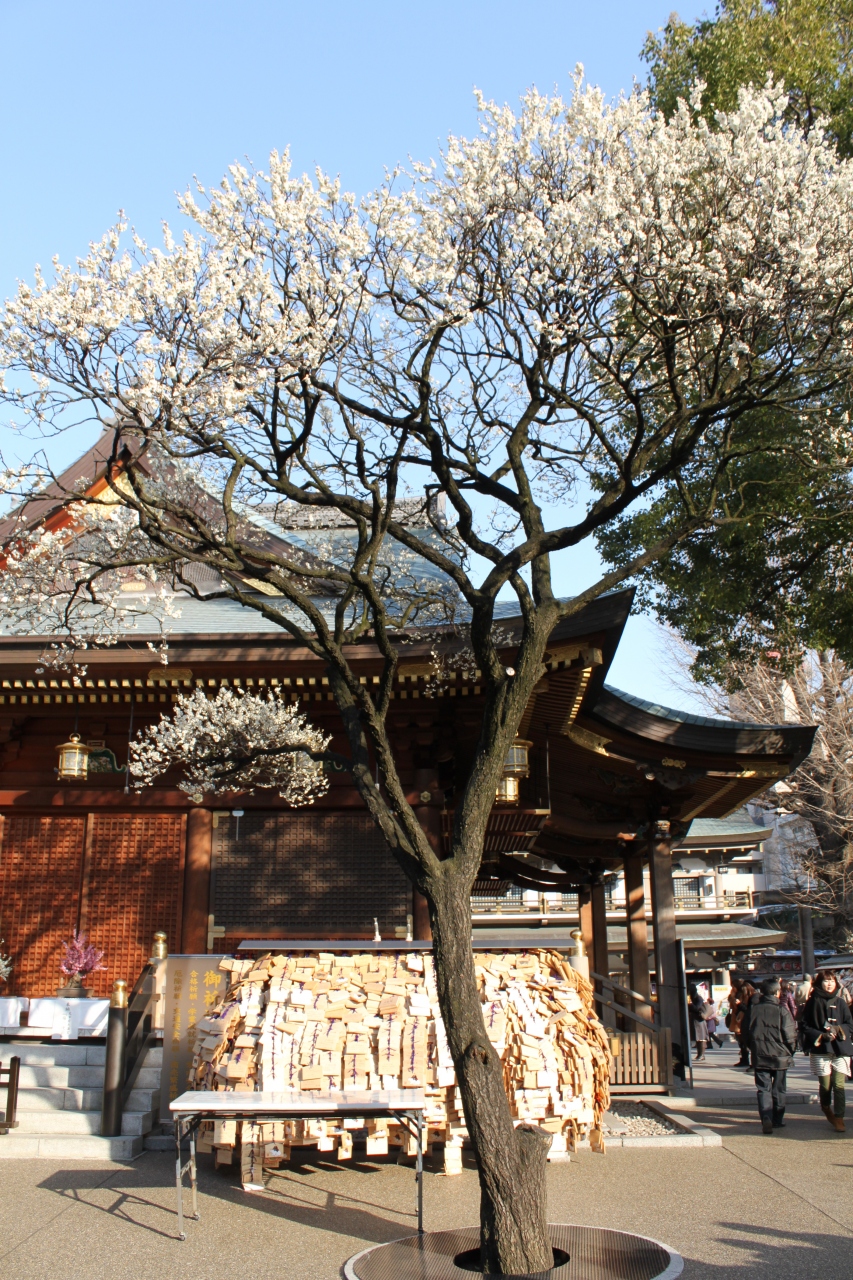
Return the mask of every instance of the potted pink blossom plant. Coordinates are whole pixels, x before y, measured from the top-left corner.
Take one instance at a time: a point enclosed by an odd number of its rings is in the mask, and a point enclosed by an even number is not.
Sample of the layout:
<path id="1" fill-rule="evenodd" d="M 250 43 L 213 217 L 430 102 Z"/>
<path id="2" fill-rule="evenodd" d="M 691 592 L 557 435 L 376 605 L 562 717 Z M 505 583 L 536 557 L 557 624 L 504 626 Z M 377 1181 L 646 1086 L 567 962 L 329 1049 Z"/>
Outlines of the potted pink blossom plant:
<path id="1" fill-rule="evenodd" d="M 57 988 L 57 997 L 88 998 L 93 997 L 93 989 L 84 986 L 83 981 L 90 973 L 108 968 L 100 963 L 105 953 L 96 949 L 92 944 L 87 943 L 86 936 L 75 931 L 70 942 L 63 942 L 65 953 L 59 969 L 68 979 L 64 986 Z"/>

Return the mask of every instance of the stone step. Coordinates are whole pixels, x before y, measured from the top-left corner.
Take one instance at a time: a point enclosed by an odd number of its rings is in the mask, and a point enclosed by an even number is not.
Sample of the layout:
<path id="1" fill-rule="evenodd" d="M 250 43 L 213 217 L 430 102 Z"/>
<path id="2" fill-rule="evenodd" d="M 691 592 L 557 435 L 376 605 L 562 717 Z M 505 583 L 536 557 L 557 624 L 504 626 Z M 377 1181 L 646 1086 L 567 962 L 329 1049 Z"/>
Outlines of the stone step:
<path id="1" fill-rule="evenodd" d="M 43 1111 L 17 1111 L 18 1129 L 12 1132 L 23 1134 L 27 1133 L 86 1134 L 100 1135 L 101 1126 L 101 1111 L 53 1111 L 48 1117 Z M 142 1136 L 152 1129 L 155 1119 L 153 1111 L 139 1112 L 125 1111 L 122 1118 L 122 1134 L 128 1136 Z"/>
<path id="2" fill-rule="evenodd" d="M 130 1091 L 125 1109 L 126 1112 L 152 1111 L 159 1111 L 160 1105 L 160 1089 L 141 1089 L 135 1088 Z"/>
<path id="3" fill-rule="evenodd" d="M 99 1089 L 26 1088 L 19 1091 L 17 1111 L 44 1113 L 52 1111 L 100 1111 L 103 1099 L 103 1091 Z M 144 1112 L 159 1109 L 160 1090 L 134 1088 L 129 1094 L 125 1112 Z"/>
<path id="4" fill-rule="evenodd" d="M 155 1090 L 160 1090 L 161 1074 L 160 1067 L 148 1066 L 146 1065 L 141 1068 L 137 1074 L 134 1084 L 134 1089 Z"/>
<path id="5" fill-rule="evenodd" d="M 62 1067 L 83 1066 L 104 1066 L 106 1058 L 106 1050 L 104 1045 L 64 1044 L 34 1044 L 26 1042 L 11 1042 L 0 1044 L 0 1060 L 5 1061 L 14 1055 L 20 1058 L 22 1066 L 58 1066 Z"/>
<path id="6" fill-rule="evenodd" d="M 130 1161 L 143 1151 L 143 1139 L 141 1135 L 131 1135 L 107 1138 L 90 1134 L 63 1134 L 23 1132 L 19 1129 L 0 1136 L 0 1159 L 44 1158 L 49 1159 L 97 1159 L 111 1161 Z"/>
<path id="7" fill-rule="evenodd" d="M 19 1110 L 17 1114 L 18 1126 L 17 1133 L 43 1133 L 47 1131 L 57 1134 L 100 1134 L 101 1115 L 99 1111 L 54 1111 L 48 1117 L 44 1112 Z"/>
<path id="8" fill-rule="evenodd" d="M 104 1066 L 98 1066 L 22 1065 L 20 1070 L 19 1085 L 20 1089 L 37 1088 L 103 1088 Z M 143 1087 L 156 1087 L 154 1082 L 142 1081 Z"/>
<path id="9" fill-rule="evenodd" d="M 53 1111 L 92 1111 L 100 1108 L 102 1103 L 102 1089 L 77 1089 L 49 1088 L 22 1088 L 18 1094 L 17 1112 L 26 1112 L 43 1113 Z"/>
<path id="10" fill-rule="evenodd" d="M 122 1118 L 122 1135 L 143 1137 L 150 1132 L 159 1118 L 159 1111 L 132 1112 L 125 1109 Z"/>

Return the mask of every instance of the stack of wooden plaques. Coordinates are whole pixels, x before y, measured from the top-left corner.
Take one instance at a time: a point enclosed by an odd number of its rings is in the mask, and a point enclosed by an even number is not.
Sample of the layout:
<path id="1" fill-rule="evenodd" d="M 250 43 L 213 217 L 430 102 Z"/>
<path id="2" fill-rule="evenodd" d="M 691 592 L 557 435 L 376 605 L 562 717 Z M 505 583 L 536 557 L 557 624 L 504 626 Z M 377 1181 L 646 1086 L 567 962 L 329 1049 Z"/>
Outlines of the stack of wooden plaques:
<path id="1" fill-rule="evenodd" d="M 461 1172 L 462 1147 L 467 1135 L 461 1099 L 438 1003 L 432 956 L 425 954 L 294 952 L 267 955 L 256 961 L 224 958 L 220 967 L 232 975 L 226 997 L 199 1022 L 189 1085 L 198 1089 L 333 1094 L 340 1091 L 422 1088 L 426 1094 L 428 1140 L 444 1142 L 445 1173 Z M 552 1134 L 551 1156 L 565 1155 L 586 1135 L 595 1150 L 603 1151 L 600 1120 L 609 1103 L 610 1054 L 607 1037 L 594 1012 L 592 987 L 559 954 L 543 950 L 507 953 L 475 953 L 474 961 L 488 1035 L 503 1062 L 506 1091 L 515 1120 L 536 1123 Z M 344 1160 L 352 1154 L 352 1131 L 367 1130 L 367 1155 L 387 1154 L 390 1143 L 413 1155 L 413 1139 L 394 1121 L 353 1119 L 341 1121 L 309 1120 L 253 1125 L 224 1121 L 203 1129 L 199 1149 L 215 1151 L 217 1163 L 232 1163 L 236 1146 L 241 1148 L 244 1186 L 260 1185 L 260 1170 L 288 1159 L 292 1145 L 313 1145 Z"/>

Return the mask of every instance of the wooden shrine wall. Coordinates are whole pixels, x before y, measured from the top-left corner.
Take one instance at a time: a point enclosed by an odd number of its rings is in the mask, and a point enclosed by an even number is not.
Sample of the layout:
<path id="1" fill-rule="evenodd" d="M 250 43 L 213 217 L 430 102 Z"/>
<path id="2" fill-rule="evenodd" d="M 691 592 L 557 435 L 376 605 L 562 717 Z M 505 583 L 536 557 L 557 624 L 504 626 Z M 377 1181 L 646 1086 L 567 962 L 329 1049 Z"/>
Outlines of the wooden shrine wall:
<path id="1" fill-rule="evenodd" d="M 89 983 L 97 995 L 108 995 L 115 977 L 134 982 L 149 955 L 154 931 L 164 928 L 173 947 L 180 936 L 186 817 L 181 814 L 126 814 L 105 812 L 69 816 L 5 814 L 0 839 L 0 935 L 6 939 L 2 951 L 11 954 L 15 967 L 5 991 L 29 996 L 50 995 L 63 980 L 58 968 L 63 954 L 62 942 L 69 939 L 73 929 L 78 926 L 97 947 L 105 951 L 106 970 L 93 974 Z"/>
<path id="2" fill-rule="evenodd" d="M 14 815 L 3 818 L 0 848 L 0 934 L 5 940 L 2 950 L 11 955 L 14 965 L 10 979 L 0 990 L 28 996 L 53 994 L 62 979 L 58 969 L 63 952 L 61 941 L 68 940 L 78 921 L 86 816 L 51 817 L 30 815 Z"/>
<path id="3" fill-rule="evenodd" d="M 372 938 L 374 918 L 378 919 L 382 937 L 394 938 L 396 927 L 404 927 L 412 905 L 412 888 L 366 811 L 315 811 L 248 811 L 238 819 L 230 814 L 217 815 L 213 838 L 212 883 L 211 901 L 216 925 L 225 927 L 225 936 L 216 943 L 219 949 L 228 950 L 243 938 Z"/>

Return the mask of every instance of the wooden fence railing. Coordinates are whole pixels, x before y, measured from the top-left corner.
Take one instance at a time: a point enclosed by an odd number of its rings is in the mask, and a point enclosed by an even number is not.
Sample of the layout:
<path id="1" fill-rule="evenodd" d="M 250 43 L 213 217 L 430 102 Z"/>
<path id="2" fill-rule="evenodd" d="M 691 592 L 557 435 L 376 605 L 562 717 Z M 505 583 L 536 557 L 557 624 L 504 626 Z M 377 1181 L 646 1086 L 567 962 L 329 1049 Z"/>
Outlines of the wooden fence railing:
<path id="1" fill-rule="evenodd" d="M 613 1066 L 611 1074 L 611 1092 L 615 1094 L 622 1093 L 667 1093 L 673 1088 L 673 1066 L 671 1032 L 668 1027 L 654 1031 L 612 1032 L 611 1047 L 613 1054 Z"/>

